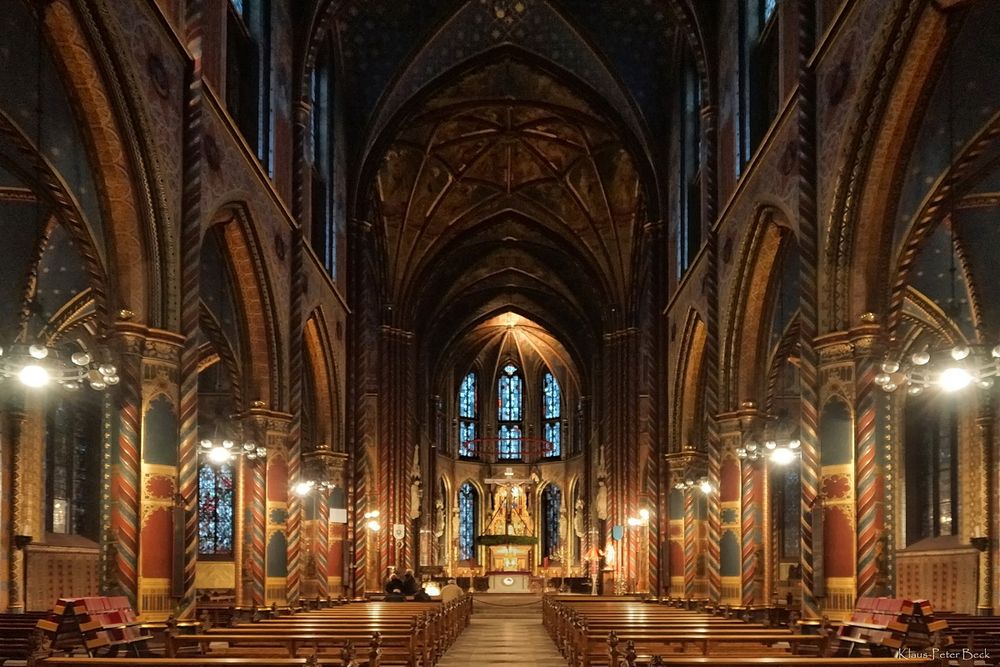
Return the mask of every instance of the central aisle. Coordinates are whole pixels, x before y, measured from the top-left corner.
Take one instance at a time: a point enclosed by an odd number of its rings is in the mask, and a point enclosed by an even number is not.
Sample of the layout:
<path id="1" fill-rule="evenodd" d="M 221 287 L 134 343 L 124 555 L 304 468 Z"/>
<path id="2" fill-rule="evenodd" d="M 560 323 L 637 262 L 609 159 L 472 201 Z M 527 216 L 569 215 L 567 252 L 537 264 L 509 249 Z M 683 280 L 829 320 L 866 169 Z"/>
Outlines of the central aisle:
<path id="1" fill-rule="evenodd" d="M 439 667 L 475 667 L 481 665 L 510 665 L 548 667 L 563 667 L 565 663 L 546 632 L 542 624 L 540 595 L 519 595 L 487 594 L 475 595 L 474 611 L 469 625 L 439 663 Z"/>

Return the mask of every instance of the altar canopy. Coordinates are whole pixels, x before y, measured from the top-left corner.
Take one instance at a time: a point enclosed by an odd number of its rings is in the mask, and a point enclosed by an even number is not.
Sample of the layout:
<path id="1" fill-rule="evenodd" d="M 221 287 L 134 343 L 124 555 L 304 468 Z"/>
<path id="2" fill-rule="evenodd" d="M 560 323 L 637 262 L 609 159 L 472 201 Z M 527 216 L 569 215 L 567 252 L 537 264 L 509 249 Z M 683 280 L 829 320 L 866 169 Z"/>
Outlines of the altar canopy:
<path id="1" fill-rule="evenodd" d="M 488 572 L 530 572 L 532 568 L 534 549 L 538 541 L 534 530 L 533 509 L 531 505 L 531 480 L 514 480 L 512 471 L 508 468 L 503 479 L 494 481 L 499 482 L 492 494 L 492 513 L 484 531 L 479 542 L 487 547 L 488 556 L 487 561 Z"/>

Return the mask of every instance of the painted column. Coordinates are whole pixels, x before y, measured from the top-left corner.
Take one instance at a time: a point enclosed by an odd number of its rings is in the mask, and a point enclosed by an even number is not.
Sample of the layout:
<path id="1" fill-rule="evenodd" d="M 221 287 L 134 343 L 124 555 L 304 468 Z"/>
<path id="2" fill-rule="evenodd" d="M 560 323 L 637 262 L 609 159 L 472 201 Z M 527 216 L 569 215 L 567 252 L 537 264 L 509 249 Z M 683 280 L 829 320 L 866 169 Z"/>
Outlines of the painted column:
<path id="1" fill-rule="evenodd" d="M 181 333 L 186 337 L 182 352 L 180 375 L 180 424 L 178 466 L 180 495 L 185 517 L 182 595 L 178 617 L 190 617 L 195 611 L 196 569 L 198 550 L 198 379 L 200 328 L 200 284 L 202 229 L 202 176 L 203 134 L 202 105 L 204 92 L 202 82 L 202 45 L 204 0 L 190 0 L 185 7 L 186 14 L 187 48 L 191 58 L 190 66 L 186 74 L 185 89 L 181 239 Z"/>
<path id="2" fill-rule="evenodd" d="M 994 446 L 995 418 L 992 402 L 993 395 L 991 391 L 981 391 L 978 415 L 976 419 L 983 472 L 980 476 L 982 487 L 980 512 L 983 532 L 981 537 L 985 538 L 986 548 L 980 552 L 979 577 L 979 588 L 977 604 L 977 615 L 990 616 L 994 614 L 994 551 L 997 547 L 994 543 L 994 462 L 993 450 Z"/>
<path id="3" fill-rule="evenodd" d="M 742 566 L 741 545 L 742 537 L 741 516 L 742 479 L 739 459 L 736 455 L 736 451 L 740 444 L 739 420 L 731 416 L 720 416 L 721 446 L 718 488 L 720 511 L 720 537 L 719 541 L 721 601 L 726 604 L 739 605 L 742 601 L 742 589 L 741 570 Z"/>
<path id="4" fill-rule="evenodd" d="M 174 557 L 174 530 L 183 530 L 183 526 L 174 526 L 174 511 L 178 489 L 179 379 L 180 356 L 183 346 L 183 337 L 169 332 L 151 330 L 146 332 L 143 350 L 141 388 L 142 421 L 141 470 L 140 484 L 141 512 L 139 543 L 138 611 L 148 620 L 164 620 L 174 612 Z"/>
<path id="5" fill-rule="evenodd" d="M 264 512 L 265 521 L 264 530 L 265 551 L 264 558 L 265 585 L 264 604 L 276 603 L 280 605 L 288 604 L 287 593 L 288 561 L 288 540 L 289 474 L 287 442 L 290 416 L 265 410 L 263 405 L 256 405 L 251 410 L 252 418 L 263 423 L 267 450 L 265 495 L 266 501 Z"/>
<path id="6" fill-rule="evenodd" d="M 884 552 L 887 542 L 885 505 L 886 501 L 885 468 L 887 450 L 881 436 L 879 425 L 882 406 L 887 399 L 881 388 L 874 382 L 882 358 L 881 329 L 873 314 L 865 314 L 859 326 L 852 330 L 851 335 L 854 358 L 854 466 L 856 505 L 856 550 L 854 562 L 857 596 L 885 595 Z"/>
<path id="7" fill-rule="evenodd" d="M 139 586 L 139 539 L 141 504 L 140 471 L 140 442 L 142 401 L 143 331 L 120 321 L 115 330 L 113 344 L 117 354 L 117 364 L 120 383 L 114 390 L 116 441 L 113 482 L 115 500 L 112 513 L 112 535 L 115 547 L 114 576 L 117 592 L 127 597 L 133 609 L 137 609 Z"/>
<path id="8" fill-rule="evenodd" d="M 24 430 L 26 415 L 23 405 L 19 404 L 11 407 L 7 413 L 12 454 L 11 487 L 11 518 L 8 539 L 9 550 L 8 559 L 9 566 L 8 579 L 8 613 L 20 614 L 24 612 L 24 593 L 22 586 L 24 575 L 24 550 L 17 547 L 16 536 L 23 534 L 25 523 L 25 499 L 27 495 L 26 480 L 26 447 Z"/>
<path id="9" fill-rule="evenodd" d="M 855 351 L 849 334 L 835 333 L 818 338 L 815 344 L 818 361 L 818 427 L 817 438 L 819 465 L 817 505 L 822 509 L 816 516 L 821 520 L 816 527 L 813 556 L 815 592 L 824 599 L 824 611 L 843 614 L 853 609 L 856 589 L 856 539 L 855 518 L 860 509 L 856 507 L 855 496 L 856 465 L 863 466 L 864 457 L 856 459 L 855 452 L 869 451 L 864 436 L 864 423 L 854 421 L 855 391 Z"/>

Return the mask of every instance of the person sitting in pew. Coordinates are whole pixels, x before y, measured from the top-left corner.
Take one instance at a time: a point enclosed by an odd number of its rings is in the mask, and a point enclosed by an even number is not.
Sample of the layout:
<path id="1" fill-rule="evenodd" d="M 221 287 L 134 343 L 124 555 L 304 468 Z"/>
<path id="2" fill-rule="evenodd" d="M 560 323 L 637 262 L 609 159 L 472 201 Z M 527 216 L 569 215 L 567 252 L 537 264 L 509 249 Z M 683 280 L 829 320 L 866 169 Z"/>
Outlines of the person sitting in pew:
<path id="1" fill-rule="evenodd" d="M 397 573 L 393 572 L 393 573 L 384 585 L 384 590 L 386 594 L 386 601 L 404 601 L 406 597 L 404 593 L 405 589 L 403 580 L 399 577 Z"/>
<path id="2" fill-rule="evenodd" d="M 446 585 L 441 590 L 440 597 L 441 603 L 448 603 L 462 596 L 464 592 L 462 588 L 458 586 L 455 578 L 449 578 Z"/>
<path id="3" fill-rule="evenodd" d="M 412 569 L 407 569 L 402 580 L 403 590 L 403 594 L 408 597 L 415 595 L 418 591 L 419 585 L 415 577 Z"/>
<path id="4" fill-rule="evenodd" d="M 427 602 L 431 601 L 432 597 L 428 594 L 422 585 L 417 592 L 413 596 L 413 601 Z"/>

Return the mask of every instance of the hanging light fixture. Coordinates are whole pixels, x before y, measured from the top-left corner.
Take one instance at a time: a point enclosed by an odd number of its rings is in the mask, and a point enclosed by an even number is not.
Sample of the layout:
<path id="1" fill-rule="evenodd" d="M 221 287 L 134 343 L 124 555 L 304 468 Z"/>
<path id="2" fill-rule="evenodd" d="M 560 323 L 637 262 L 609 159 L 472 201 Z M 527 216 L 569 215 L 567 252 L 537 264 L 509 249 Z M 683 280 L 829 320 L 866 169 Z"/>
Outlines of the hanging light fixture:
<path id="1" fill-rule="evenodd" d="M 102 390 L 119 383 L 120 379 L 115 365 L 107 362 L 96 362 L 90 353 L 83 351 L 68 353 L 60 348 L 39 343 L 31 344 L 16 343 L 5 348 L 0 348 L 0 378 L 17 378 L 24 386 L 34 389 L 42 388 L 54 383 L 73 391 L 85 385 L 95 390 Z"/>
<path id="2" fill-rule="evenodd" d="M 777 417 L 767 416 L 762 443 L 753 435 L 749 436 L 743 445 L 736 450 L 737 456 L 742 460 L 750 461 L 767 460 L 777 465 L 787 465 L 793 462 L 800 454 L 801 444 L 800 440 L 787 434 L 787 428 L 783 426 Z"/>
<path id="3" fill-rule="evenodd" d="M 994 386 L 996 376 L 1000 376 L 1000 346 L 960 344 L 945 350 L 923 350 L 915 352 L 903 361 L 887 360 L 882 362 L 880 372 L 873 380 L 889 394 L 905 384 L 910 395 L 918 395 L 931 388 L 937 388 L 950 393 L 972 386 L 987 390 Z"/>
<path id="4" fill-rule="evenodd" d="M 231 434 L 237 430 L 230 426 L 224 426 L 217 422 L 213 438 L 203 438 L 200 442 L 201 451 L 213 465 L 222 465 L 231 462 L 241 455 L 250 461 L 266 459 L 267 454 L 266 447 L 259 445 L 252 439 L 247 439 L 237 444 L 238 438 Z"/>

